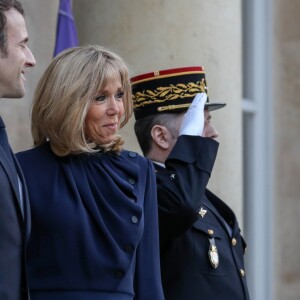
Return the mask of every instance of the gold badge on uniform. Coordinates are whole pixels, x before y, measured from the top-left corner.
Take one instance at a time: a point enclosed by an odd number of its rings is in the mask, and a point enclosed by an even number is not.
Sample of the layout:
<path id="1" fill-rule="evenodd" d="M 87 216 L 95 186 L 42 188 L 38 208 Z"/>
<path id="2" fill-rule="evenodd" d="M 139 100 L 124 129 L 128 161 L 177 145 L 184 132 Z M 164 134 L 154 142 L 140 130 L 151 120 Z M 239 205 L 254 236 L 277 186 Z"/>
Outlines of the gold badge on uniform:
<path id="1" fill-rule="evenodd" d="M 214 238 L 209 238 L 210 245 L 208 253 L 209 259 L 209 260 L 212 266 L 216 269 L 218 267 L 219 263 L 219 257 L 218 250 L 216 246 Z"/>

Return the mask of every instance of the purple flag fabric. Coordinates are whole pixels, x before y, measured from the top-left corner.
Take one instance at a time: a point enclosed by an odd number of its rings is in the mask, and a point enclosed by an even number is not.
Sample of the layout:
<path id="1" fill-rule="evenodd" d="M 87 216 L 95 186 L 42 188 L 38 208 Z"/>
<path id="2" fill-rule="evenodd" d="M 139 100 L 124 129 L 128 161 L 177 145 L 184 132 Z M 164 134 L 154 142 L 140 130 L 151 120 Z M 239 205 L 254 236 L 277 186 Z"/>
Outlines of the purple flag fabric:
<path id="1" fill-rule="evenodd" d="M 71 47 L 78 46 L 78 39 L 76 27 L 71 7 L 71 1 L 73 0 L 60 0 L 59 14 L 58 17 L 56 37 L 56 43 L 54 53 L 54 57 L 59 53 L 65 49 Z"/>

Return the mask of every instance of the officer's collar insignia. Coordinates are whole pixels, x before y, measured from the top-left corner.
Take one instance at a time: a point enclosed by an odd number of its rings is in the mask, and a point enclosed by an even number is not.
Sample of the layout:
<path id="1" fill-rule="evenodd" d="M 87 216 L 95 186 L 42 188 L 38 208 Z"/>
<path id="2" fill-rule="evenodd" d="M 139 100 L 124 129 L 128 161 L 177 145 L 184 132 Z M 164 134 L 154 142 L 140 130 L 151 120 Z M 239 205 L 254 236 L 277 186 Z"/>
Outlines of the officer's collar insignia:
<path id="1" fill-rule="evenodd" d="M 209 260 L 212 266 L 216 269 L 219 265 L 219 259 L 218 250 L 216 246 L 214 238 L 209 238 L 210 244 L 210 245 L 208 253 Z"/>
<path id="2" fill-rule="evenodd" d="M 200 212 L 199 210 L 199 215 L 203 218 L 207 212 L 207 210 L 206 210 L 201 207 Z"/>
<path id="3" fill-rule="evenodd" d="M 170 175 L 170 179 L 173 180 L 175 179 L 175 173 L 173 173 Z"/>

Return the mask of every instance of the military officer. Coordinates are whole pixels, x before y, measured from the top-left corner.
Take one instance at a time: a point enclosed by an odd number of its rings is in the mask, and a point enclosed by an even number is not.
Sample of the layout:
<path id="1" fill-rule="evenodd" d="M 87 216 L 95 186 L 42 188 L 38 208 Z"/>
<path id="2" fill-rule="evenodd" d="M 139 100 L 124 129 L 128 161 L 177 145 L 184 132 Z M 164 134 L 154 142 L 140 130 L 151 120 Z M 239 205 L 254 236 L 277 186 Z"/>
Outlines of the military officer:
<path id="1" fill-rule="evenodd" d="M 135 122 L 135 132 L 140 146 L 144 155 L 151 159 L 154 163 L 156 173 L 159 214 L 161 269 L 163 286 L 166 300 L 240 300 L 249 299 L 244 268 L 244 254 L 246 245 L 240 233 L 239 225 L 232 209 L 218 197 L 206 188 L 212 171 L 218 148 L 217 137 L 218 133 L 211 123 L 211 111 L 224 107 L 226 103 L 209 103 L 207 96 L 207 86 L 203 66 L 190 67 L 165 70 L 143 74 L 132 78 L 132 82 Z"/>

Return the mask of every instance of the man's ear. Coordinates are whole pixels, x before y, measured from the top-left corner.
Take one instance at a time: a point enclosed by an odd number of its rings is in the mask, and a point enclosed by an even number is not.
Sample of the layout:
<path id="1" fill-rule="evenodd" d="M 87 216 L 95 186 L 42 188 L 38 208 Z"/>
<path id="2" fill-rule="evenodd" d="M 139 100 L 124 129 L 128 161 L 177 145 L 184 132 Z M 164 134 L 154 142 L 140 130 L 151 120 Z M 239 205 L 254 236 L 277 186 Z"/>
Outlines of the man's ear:
<path id="1" fill-rule="evenodd" d="M 170 146 L 169 141 L 170 134 L 168 129 L 164 126 L 160 125 L 154 125 L 151 130 L 151 135 L 154 143 L 159 147 L 165 150 L 167 150 L 169 147 Z"/>

